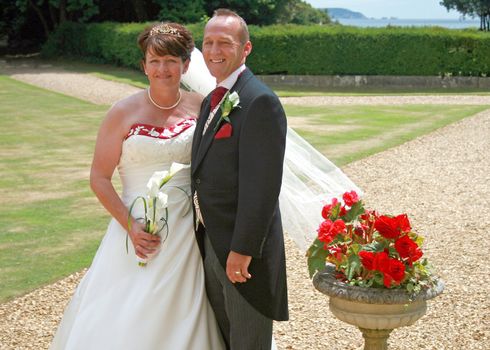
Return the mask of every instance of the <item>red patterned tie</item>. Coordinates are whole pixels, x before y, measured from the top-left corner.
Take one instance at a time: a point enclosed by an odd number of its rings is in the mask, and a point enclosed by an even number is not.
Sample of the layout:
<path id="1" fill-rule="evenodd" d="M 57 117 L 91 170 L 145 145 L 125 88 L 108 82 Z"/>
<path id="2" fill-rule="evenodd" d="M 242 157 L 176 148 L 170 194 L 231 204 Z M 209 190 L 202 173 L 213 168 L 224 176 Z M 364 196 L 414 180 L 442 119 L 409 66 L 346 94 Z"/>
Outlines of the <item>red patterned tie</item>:
<path id="1" fill-rule="evenodd" d="M 228 90 L 225 87 L 219 86 L 213 90 L 211 97 L 211 111 L 213 111 L 218 104 L 219 104 L 225 94 Z"/>

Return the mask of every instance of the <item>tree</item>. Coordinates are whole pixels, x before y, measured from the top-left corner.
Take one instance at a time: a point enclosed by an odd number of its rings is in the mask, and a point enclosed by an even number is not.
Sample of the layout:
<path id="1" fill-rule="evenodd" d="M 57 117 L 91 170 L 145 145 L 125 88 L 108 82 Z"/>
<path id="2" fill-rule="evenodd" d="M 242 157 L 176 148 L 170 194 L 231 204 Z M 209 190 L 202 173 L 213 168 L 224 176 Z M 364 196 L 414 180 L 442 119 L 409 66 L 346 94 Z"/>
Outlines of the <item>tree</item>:
<path id="1" fill-rule="evenodd" d="M 245 1 L 237 0 L 210 0 L 205 3 L 204 7 L 208 16 L 212 16 L 214 10 L 220 8 L 227 8 L 233 10 L 243 17 L 248 24 L 265 25 L 276 23 L 276 14 L 283 4 L 287 3 L 288 0 L 249 0 Z"/>
<path id="2" fill-rule="evenodd" d="M 314 8 L 302 0 L 250 0 L 246 1 L 232 0 L 213 0 L 206 1 L 205 8 L 208 15 L 211 16 L 214 10 L 218 8 L 228 8 L 233 10 L 243 17 L 248 24 L 263 25 L 291 23 L 302 24 L 313 24 L 330 23 L 330 17 L 321 11 Z"/>
<path id="3" fill-rule="evenodd" d="M 166 21 L 171 21 L 185 23 L 193 23 L 198 22 L 205 16 L 204 5 L 204 0 L 154 0 L 154 2 L 160 5 L 161 9 L 158 15 L 159 20 Z"/>
<path id="4" fill-rule="evenodd" d="M 462 14 L 463 16 L 478 17 L 480 18 L 480 30 L 486 31 L 490 31 L 490 0 L 443 0 L 439 3 L 449 10 L 454 9 Z"/>
<path id="5" fill-rule="evenodd" d="M 311 5 L 301 0 L 289 0 L 285 5 L 279 12 L 277 20 L 277 23 L 291 23 L 304 25 L 307 24 L 326 24 L 331 22 L 331 20 L 327 13 L 321 10 L 313 8 Z"/>
<path id="6" fill-rule="evenodd" d="M 314 23 L 330 23 L 330 17 L 302 0 L 154 0 L 113 0 L 109 1 L 97 0 L 0 0 L 0 39 L 7 36 L 10 47 L 29 46 L 33 49 L 38 49 L 52 31 L 65 21 L 84 22 L 100 22 L 104 21 L 127 22 L 141 22 L 161 20 L 179 22 L 188 24 L 202 21 L 207 16 L 211 16 L 214 10 L 218 8 L 229 8 L 240 14 L 249 24 L 264 25 L 283 23 L 309 24 Z"/>
<path id="7" fill-rule="evenodd" d="M 132 4 L 138 20 L 140 22 L 148 21 L 149 17 L 147 10 L 147 7 L 144 0 L 131 0 L 131 4 Z"/>
<path id="8" fill-rule="evenodd" d="M 51 31 L 65 21 L 86 21 L 98 13 L 98 7 L 93 0 L 18 0 L 14 1 L 10 0 L 0 0 L 0 8 L 2 8 L 0 23 L 0 36 L 7 35 L 9 40 L 34 39 L 46 39 Z"/>
<path id="9" fill-rule="evenodd" d="M 36 51 L 49 34 L 65 21 L 86 22 L 100 22 L 105 21 L 128 22 L 156 20 L 160 7 L 151 0 L 114 0 L 110 1 L 94 0 L 0 0 L 0 38 L 7 37 L 10 49 L 17 51 L 21 48 Z"/>

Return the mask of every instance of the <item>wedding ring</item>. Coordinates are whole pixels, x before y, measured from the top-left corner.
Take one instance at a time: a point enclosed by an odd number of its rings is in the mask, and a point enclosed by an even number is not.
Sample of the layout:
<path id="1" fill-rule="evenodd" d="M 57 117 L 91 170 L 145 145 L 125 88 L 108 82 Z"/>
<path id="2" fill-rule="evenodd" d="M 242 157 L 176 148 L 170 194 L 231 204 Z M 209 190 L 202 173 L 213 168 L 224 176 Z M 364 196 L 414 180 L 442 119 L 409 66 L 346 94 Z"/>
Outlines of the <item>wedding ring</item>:
<path id="1" fill-rule="evenodd" d="M 235 271 L 235 275 L 241 275 L 241 272 L 239 271 Z"/>

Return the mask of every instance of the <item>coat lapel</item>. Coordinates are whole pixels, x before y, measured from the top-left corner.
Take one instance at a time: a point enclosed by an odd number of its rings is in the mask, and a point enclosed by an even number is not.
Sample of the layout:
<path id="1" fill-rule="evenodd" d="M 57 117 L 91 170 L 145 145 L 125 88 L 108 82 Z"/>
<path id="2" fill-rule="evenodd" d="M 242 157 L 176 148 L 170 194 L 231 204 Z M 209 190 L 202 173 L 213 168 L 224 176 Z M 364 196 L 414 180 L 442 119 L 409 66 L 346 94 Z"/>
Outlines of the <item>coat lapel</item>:
<path id="1" fill-rule="evenodd" d="M 198 152 L 202 139 L 202 134 L 204 127 L 206 119 L 210 112 L 210 97 L 208 96 L 205 100 L 203 104 L 202 110 L 200 112 L 193 139 L 192 150 L 191 154 L 192 156 L 191 169 L 193 173 L 197 163 L 195 160 L 197 159 Z"/>
<path id="2" fill-rule="evenodd" d="M 203 136 L 202 134 L 204 127 L 204 122 L 203 125 L 199 130 L 200 136 L 198 135 L 200 143 L 197 145 L 197 149 L 193 163 L 195 164 L 193 171 L 195 171 L 198 167 L 204 157 L 212 142 L 215 134 L 214 128 L 215 129 L 217 123 L 221 116 L 221 109 L 218 110 Z M 203 116 L 205 120 L 209 115 L 209 109 L 207 107 L 208 113 Z"/>
<path id="3" fill-rule="evenodd" d="M 200 133 L 194 139 L 193 149 L 192 153 L 193 159 L 192 173 L 194 173 L 203 159 L 212 143 L 217 130 L 215 129 L 218 122 L 221 117 L 221 107 L 217 112 L 214 117 L 204 135 L 201 134 L 204 128 L 205 120 L 209 116 L 210 110 L 210 98 L 203 108 L 203 113 L 200 113 L 200 122 L 195 132 Z M 246 83 L 253 75 L 248 69 L 245 69 L 238 79 L 234 86 L 230 90 L 230 92 L 236 91 L 239 95 L 241 90 Z M 233 118 L 232 114 L 230 114 L 230 118 Z"/>

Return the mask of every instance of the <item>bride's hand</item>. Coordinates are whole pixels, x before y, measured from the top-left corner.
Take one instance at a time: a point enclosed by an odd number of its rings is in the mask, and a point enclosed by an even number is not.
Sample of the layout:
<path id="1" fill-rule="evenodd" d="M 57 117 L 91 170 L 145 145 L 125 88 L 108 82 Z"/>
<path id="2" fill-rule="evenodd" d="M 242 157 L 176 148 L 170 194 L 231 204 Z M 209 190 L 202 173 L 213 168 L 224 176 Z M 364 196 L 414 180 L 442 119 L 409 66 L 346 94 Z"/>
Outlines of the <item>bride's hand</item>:
<path id="1" fill-rule="evenodd" d="M 146 259 L 148 254 L 154 253 L 161 242 L 161 238 L 157 235 L 153 235 L 148 233 L 144 231 L 144 225 L 138 222 L 134 221 L 131 226 L 131 229 L 128 233 L 134 247 L 136 255 L 142 259 Z"/>

